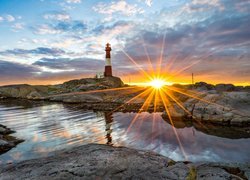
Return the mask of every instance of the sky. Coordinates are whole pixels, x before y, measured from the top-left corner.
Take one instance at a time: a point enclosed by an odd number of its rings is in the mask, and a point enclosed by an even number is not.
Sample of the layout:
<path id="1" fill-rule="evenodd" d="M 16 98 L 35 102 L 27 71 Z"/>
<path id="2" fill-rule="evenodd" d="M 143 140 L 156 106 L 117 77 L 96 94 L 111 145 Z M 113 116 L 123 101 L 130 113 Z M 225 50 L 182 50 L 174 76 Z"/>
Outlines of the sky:
<path id="1" fill-rule="evenodd" d="M 123 82 L 142 82 L 147 80 L 142 70 L 150 74 L 156 70 L 161 70 L 161 74 L 168 78 L 169 83 L 191 83 L 191 74 L 194 73 L 195 82 L 202 81 L 214 84 L 221 83 L 231 83 L 239 85 L 250 85 L 250 0 L 116 0 L 112 1 L 106 0 L 102 1 L 94 0 L 0 0 L 0 85 L 13 84 L 57 84 L 68 80 L 89 77 L 94 77 L 96 73 L 104 71 L 105 59 L 105 45 L 108 41 L 112 47 L 112 60 L 113 74 L 122 78 Z"/>

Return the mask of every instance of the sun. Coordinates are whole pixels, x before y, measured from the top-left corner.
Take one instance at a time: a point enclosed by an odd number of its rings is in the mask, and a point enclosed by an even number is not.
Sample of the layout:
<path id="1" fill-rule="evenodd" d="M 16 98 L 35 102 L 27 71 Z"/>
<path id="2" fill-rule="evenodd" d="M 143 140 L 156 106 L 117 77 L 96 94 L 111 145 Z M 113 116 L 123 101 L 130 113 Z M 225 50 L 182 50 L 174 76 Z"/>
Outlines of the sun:
<path id="1" fill-rule="evenodd" d="M 162 79 L 153 79 L 150 83 L 149 81 L 149 85 L 155 89 L 160 89 L 165 85 L 167 85 L 167 82 Z"/>

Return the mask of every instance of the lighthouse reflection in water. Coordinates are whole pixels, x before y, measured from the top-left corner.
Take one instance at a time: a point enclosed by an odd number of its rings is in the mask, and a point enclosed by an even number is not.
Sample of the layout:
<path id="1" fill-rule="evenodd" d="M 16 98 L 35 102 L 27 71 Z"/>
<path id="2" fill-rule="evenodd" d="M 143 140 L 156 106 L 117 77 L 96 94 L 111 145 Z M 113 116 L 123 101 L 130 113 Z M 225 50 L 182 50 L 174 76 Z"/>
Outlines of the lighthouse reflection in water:
<path id="1" fill-rule="evenodd" d="M 0 164 L 11 162 L 15 162 L 53 155 L 56 150 L 66 149 L 92 143 L 106 144 L 116 146 L 122 146 L 153 151 L 176 160 L 185 160 L 180 149 L 171 125 L 161 117 L 161 113 L 151 113 L 144 112 L 139 114 L 137 121 L 130 126 L 132 121 L 137 113 L 126 113 L 118 112 L 114 113 L 106 112 L 96 112 L 84 110 L 77 106 L 62 104 L 41 104 L 37 103 L 25 104 L 15 103 L 13 99 L 12 103 L 2 101 L 0 104 L 0 124 L 3 124 L 17 131 L 14 136 L 26 140 L 15 148 L 0 156 Z M 223 132 L 221 129 L 219 135 L 204 132 L 193 127 L 182 127 L 176 129 L 184 149 L 189 161 L 205 161 L 246 162 L 250 161 L 249 153 L 250 143 L 249 138 L 232 137 L 232 140 L 227 134 L 226 138 L 222 136 Z M 231 130 L 228 128 L 226 133 Z"/>

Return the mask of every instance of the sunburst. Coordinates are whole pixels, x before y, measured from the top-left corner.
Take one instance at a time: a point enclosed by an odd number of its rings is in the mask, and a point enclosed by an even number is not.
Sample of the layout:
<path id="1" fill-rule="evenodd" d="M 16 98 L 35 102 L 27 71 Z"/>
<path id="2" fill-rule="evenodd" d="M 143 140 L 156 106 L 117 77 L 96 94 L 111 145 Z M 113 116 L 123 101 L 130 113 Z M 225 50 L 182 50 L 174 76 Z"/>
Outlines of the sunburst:
<path id="1" fill-rule="evenodd" d="M 168 84 L 165 80 L 161 79 L 153 79 L 152 81 L 147 84 L 155 89 L 160 89 L 164 86 Z"/>
<path id="2" fill-rule="evenodd" d="M 124 106 L 137 100 L 141 98 L 145 99 L 141 107 L 138 112 L 132 120 L 130 124 L 125 133 L 128 133 L 137 120 L 139 116 L 142 111 L 146 111 L 153 105 L 154 112 L 156 112 L 159 106 L 162 106 L 165 110 L 169 120 L 172 126 L 173 131 L 175 135 L 181 151 L 185 159 L 188 160 L 183 146 L 180 138 L 175 128 L 174 120 L 172 117 L 170 107 L 174 107 L 173 104 L 174 103 L 178 106 L 196 121 L 197 121 L 201 124 L 203 123 L 194 117 L 192 113 L 187 110 L 182 103 L 178 99 L 175 95 L 177 93 L 200 101 L 218 106 L 222 106 L 211 101 L 201 98 L 200 94 L 194 91 L 185 90 L 171 86 L 169 80 L 177 76 L 186 70 L 190 68 L 210 56 L 214 52 L 210 52 L 198 58 L 199 59 L 187 66 L 183 67 L 175 72 L 171 74 L 166 77 L 167 72 L 162 72 L 162 62 L 166 60 L 163 57 L 165 45 L 165 34 L 164 36 L 161 48 L 160 56 L 157 62 L 156 70 L 154 70 L 152 63 L 143 39 L 142 44 L 146 54 L 149 68 L 149 72 L 143 69 L 141 65 L 138 64 L 136 60 L 132 58 L 129 54 L 122 49 L 121 50 L 128 59 L 145 78 L 149 82 L 143 83 L 135 83 L 133 84 L 144 86 L 142 87 L 135 86 L 129 87 L 117 88 L 101 90 L 96 90 L 84 92 L 78 94 L 91 93 L 105 92 L 114 91 L 118 91 L 125 96 L 128 92 L 124 93 L 123 91 L 130 90 L 134 90 L 134 92 L 138 92 L 135 96 L 130 99 L 126 101 L 120 106 L 114 109 L 111 113 L 117 111 Z M 178 55 L 174 55 L 164 70 L 169 70 L 173 64 L 177 56 Z M 155 117 L 154 115 L 152 121 L 154 127 L 155 121 Z M 139 118 L 139 119 L 143 121 L 143 118 Z"/>
<path id="3" fill-rule="evenodd" d="M 188 160 L 183 146 L 180 138 L 176 130 L 174 125 L 174 121 L 171 114 L 172 113 L 169 109 L 169 107 L 173 107 L 173 103 L 174 103 L 196 121 L 205 127 L 198 119 L 194 117 L 192 113 L 188 110 L 183 105 L 174 94 L 176 93 L 210 104 L 217 106 L 222 106 L 220 105 L 202 98 L 200 96 L 198 92 L 188 90 L 184 90 L 180 88 L 173 87 L 168 81 L 174 77 L 178 76 L 180 74 L 184 71 L 199 63 L 203 60 L 209 57 L 213 52 L 207 53 L 200 57 L 193 63 L 178 70 L 167 77 L 164 77 L 162 71 L 162 61 L 164 61 L 163 57 L 165 45 L 165 35 L 162 42 L 161 53 L 155 70 L 152 71 L 153 68 L 151 60 L 149 57 L 148 52 L 145 45 L 143 40 L 143 46 L 148 60 L 150 72 L 148 72 L 141 67 L 128 53 L 122 50 L 122 51 L 135 66 L 144 76 L 144 77 L 150 81 L 146 83 L 136 83 L 134 84 L 141 85 L 149 87 L 145 91 L 130 100 L 134 100 L 147 92 L 147 96 L 138 113 L 133 119 L 130 124 L 126 132 L 127 134 L 135 122 L 136 122 L 140 112 L 147 110 L 152 103 L 154 107 L 154 112 L 156 112 L 158 106 L 162 105 L 165 110 L 175 135 L 184 158 Z M 177 56 L 175 56 L 168 65 L 166 69 L 170 69 L 174 62 Z M 155 118 L 152 119 L 154 125 Z M 164 72 L 165 75 L 168 72 Z M 187 59 L 190 57 L 186 57 Z"/>

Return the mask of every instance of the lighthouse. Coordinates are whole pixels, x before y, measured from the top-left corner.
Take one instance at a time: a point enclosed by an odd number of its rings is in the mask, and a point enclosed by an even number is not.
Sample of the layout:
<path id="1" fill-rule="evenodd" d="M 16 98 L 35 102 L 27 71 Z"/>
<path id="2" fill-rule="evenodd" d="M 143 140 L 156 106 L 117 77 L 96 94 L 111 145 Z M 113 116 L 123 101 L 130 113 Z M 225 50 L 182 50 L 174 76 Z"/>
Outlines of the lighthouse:
<path id="1" fill-rule="evenodd" d="M 104 75 L 106 77 L 110 77 L 112 76 L 112 72 L 111 59 L 111 53 L 110 53 L 112 49 L 111 48 L 110 44 L 108 43 L 107 42 L 105 50 L 106 52 L 105 68 Z"/>

